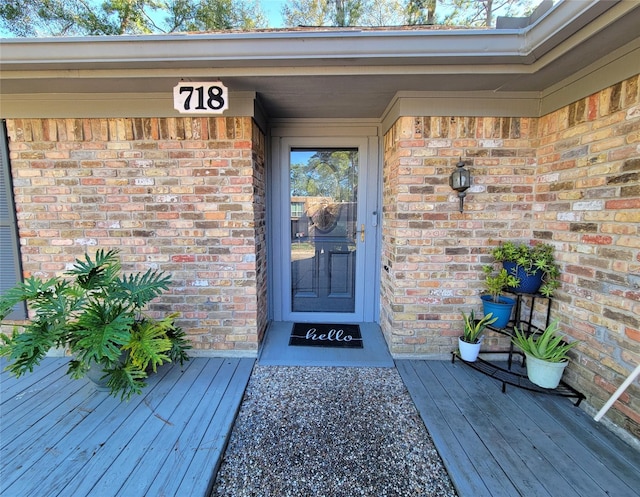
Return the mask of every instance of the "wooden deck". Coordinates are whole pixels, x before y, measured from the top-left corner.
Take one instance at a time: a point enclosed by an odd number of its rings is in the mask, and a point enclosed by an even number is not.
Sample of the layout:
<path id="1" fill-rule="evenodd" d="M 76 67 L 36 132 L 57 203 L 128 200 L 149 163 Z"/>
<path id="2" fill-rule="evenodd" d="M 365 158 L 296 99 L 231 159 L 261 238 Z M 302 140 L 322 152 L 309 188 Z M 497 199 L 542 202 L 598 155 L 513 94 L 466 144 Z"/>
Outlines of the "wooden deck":
<path id="1" fill-rule="evenodd" d="M 16 380 L 3 371 L 0 377 L 0 494 L 4 497 L 112 497 L 208 496 L 255 360 L 251 359 L 194 358 L 182 367 L 164 366 L 141 395 L 126 403 L 95 390 L 89 382 L 66 377 L 67 359 L 48 358 L 34 373 Z M 501 383 L 462 364 L 443 361 L 397 360 L 396 365 L 411 394 L 461 497 L 601 497 L 637 497 L 640 493 L 640 454 L 572 404 L 570 399 L 538 394 L 507 385 L 507 393 L 501 393 Z"/>
<path id="2" fill-rule="evenodd" d="M 68 359 L 47 358 L 34 372 L 17 380 L 4 371 L 1 375 L 0 432 L 0 494 L 4 497 L 52 496 L 77 497 L 204 496 L 208 495 L 254 363 L 255 359 L 193 358 L 183 366 L 165 365 L 150 380 L 143 394 L 124 402 L 96 390 L 87 380 L 71 380 L 65 375 Z"/>
<path id="3" fill-rule="evenodd" d="M 440 361 L 398 360 L 396 365 L 432 437 L 458 492 L 460 497 L 538 497 L 638 497 L 640 493 L 640 453 L 599 424 L 574 405 L 570 399 L 531 392 L 510 386 L 502 394 L 501 383 L 470 368 L 461 362 Z"/>

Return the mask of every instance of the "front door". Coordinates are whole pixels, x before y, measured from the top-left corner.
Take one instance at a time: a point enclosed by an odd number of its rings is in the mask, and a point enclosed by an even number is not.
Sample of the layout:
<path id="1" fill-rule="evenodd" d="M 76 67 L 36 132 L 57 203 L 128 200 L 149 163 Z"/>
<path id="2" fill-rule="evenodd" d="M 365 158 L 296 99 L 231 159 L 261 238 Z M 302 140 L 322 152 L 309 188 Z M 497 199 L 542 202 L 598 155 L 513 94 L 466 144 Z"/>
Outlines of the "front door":
<path id="1" fill-rule="evenodd" d="M 370 162 L 368 139 L 282 139 L 280 154 L 280 185 L 279 243 L 276 252 L 278 277 L 279 309 L 283 320 L 327 322 L 339 320 L 353 322 L 372 321 L 375 307 L 374 294 L 371 289 L 375 287 L 375 257 L 377 242 L 377 230 L 376 187 L 372 193 L 368 183 L 375 169 Z"/>
<path id="2" fill-rule="evenodd" d="M 334 312 L 355 313 L 355 277 L 358 234 L 365 236 L 364 229 L 358 229 L 357 218 L 359 152 L 357 148 L 292 148 L 289 155 L 289 202 L 291 206 L 290 255 L 290 270 L 291 312 Z"/>

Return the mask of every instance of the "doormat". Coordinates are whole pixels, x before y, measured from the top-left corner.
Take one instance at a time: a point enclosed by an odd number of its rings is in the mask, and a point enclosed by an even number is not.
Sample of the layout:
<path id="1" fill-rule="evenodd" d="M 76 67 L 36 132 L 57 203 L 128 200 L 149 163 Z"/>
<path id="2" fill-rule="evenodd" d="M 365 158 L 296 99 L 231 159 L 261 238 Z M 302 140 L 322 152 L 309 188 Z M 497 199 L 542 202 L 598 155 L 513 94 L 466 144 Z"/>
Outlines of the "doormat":
<path id="1" fill-rule="evenodd" d="M 354 348 L 363 348 L 362 338 L 359 325 L 331 324 L 300 323 L 295 323 L 293 327 L 288 345 L 301 346 L 333 347 Z"/>

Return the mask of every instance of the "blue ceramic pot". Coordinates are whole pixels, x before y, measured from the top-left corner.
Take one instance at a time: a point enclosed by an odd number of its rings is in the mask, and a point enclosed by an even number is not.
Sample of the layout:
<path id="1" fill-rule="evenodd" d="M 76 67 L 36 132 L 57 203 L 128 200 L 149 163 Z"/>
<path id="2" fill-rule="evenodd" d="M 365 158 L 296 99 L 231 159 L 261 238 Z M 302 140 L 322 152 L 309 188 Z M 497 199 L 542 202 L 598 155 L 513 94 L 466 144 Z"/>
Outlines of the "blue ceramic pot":
<path id="1" fill-rule="evenodd" d="M 503 266 L 509 274 L 515 275 L 520 281 L 519 287 L 512 288 L 515 293 L 522 293 L 533 294 L 537 293 L 542 283 L 543 273 L 539 270 L 530 275 L 529 276 L 522 267 L 518 267 L 514 262 L 503 262 Z"/>
<path id="2" fill-rule="evenodd" d="M 499 318 L 490 326 L 497 328 L 505 328 L 508 324 L 510 320 L 512 311 L 515 304 L 515 300 L 510 298 L 501 296 L 498 302 L 494 302 L 492 297 L 489 295 L 483 295 L 481 298 L 483 302 L 484 313 L 485 317 L 488 313 L 492 313 L 494 318 Z"/>

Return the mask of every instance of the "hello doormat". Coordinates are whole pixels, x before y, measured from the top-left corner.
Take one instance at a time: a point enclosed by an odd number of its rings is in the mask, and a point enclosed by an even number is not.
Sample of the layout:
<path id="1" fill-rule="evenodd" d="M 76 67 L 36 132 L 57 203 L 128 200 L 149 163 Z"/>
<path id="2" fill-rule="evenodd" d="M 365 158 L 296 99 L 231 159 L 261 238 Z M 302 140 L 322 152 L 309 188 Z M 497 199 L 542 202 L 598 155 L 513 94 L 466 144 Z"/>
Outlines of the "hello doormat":
<path id="1" fill-rule="evenodd" d="M 293 327 L 288 345 L 303 346 L 333 347 L 354 348 L 362 348 L 363 346 L 361 333 L 358 325 L 332 324 L 300 323 L 295 323 Z"/>

